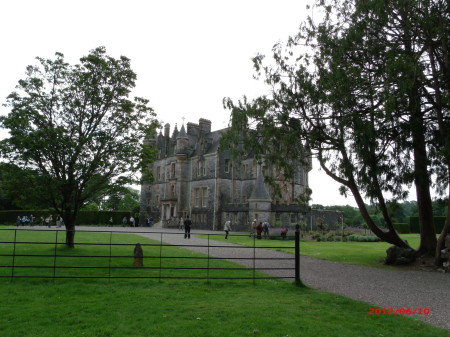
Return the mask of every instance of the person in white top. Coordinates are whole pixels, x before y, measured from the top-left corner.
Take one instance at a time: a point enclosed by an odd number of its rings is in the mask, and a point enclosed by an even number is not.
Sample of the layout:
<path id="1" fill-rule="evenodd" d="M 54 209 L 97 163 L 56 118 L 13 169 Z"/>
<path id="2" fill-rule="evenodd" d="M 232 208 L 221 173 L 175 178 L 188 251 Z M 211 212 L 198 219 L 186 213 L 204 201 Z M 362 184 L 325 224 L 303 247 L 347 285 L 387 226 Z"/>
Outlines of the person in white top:
<path id="1" fill-rule="evenodd" d="M 227 220 L 224 225 L 224 230 L 226 234 L 225 239 L 227 239 L 229 234 L 229 231 L 231 231 L 231 221 L 229 220 Z"/>

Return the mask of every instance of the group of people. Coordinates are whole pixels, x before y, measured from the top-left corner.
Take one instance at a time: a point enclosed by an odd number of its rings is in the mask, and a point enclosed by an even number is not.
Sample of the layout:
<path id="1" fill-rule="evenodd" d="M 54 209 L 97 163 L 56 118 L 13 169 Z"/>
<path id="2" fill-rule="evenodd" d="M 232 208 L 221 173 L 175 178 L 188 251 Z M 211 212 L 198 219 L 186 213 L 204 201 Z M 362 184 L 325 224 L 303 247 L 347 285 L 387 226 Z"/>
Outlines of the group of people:
<path id="1" fill-rule="evenodd" d="M 136 227 L 136 222 L 134 217 L 132 216 L 131 215 L 129 219 L 128 220 L 126 216 L 124 216 L 122 220 L 123 227 L 124 226 L 130 225 L 128 226 L 132 227 Z"/>
<path id="2" fill-rule="evenodd" d="M 136 227 L 138 226 L 138 222 L 136 220 L 133 216 L 130 216 L 128 219 L 125 215 L 122 220 L 123 227 L 124 226 Z M 145 221 L 146 226 L 149 227 L 153 226 L 154 221 L 152 217 L 148 217 Z M 111 224 L 112 222 L 112 217 L 110 220 Z"/>
<path id="3" fill-rule="evenodd" d="M 258 239 L 262 239 L 263 236 L 265 240 L 269 238 L 269 236 L 270 224 L 266 221 L 258 223 L 257 219 L 254 219 L 251 226 L 251 230 L 250 237 L 255 237 Z M 228 220 L 224 223 L 225 239 L 228 239 L 229 233 L 232 229 L 231 228 L 231 222 L 232 221 Z"/>
<path id="4" fill-rule="evenodd" d="M 254 219 L 252 223 L 252 231 L 251 236 L 254 237 L 256 236 L 257 239 L 261 239 L 262 238 L 262 234 L 264 235 L 264 239 L 268 239 L 269 238 L 269 234 L 270 224 L 266 221 L 257 223 L 257 219 Z"/>
<path id="5" fill-rule="evenodd" d="M 34 216 L 32 215 L 28 216 L 18 216 L 16 222 L 16 226 L 34 225 Z"/>
<path id="6" fill-rule="evenodd" d="M 32 215 L 28 216 L 18 216 L 16 222 L 16 226 L 20 226 L 33 225 L 35 224 L 35 220 L 36 218 Z M 53 223 L 53 217 L 54 216 L 50 215 L 46 217 L 41 216 L 39 224 L 42 226 L 46 226 L 50 229 Z M 56 227 L 62 227 L 64 224 L 63 218 L 59 215 L 56 218 Z"/>
<path id="7" fill-rule="evenodd" d="M 53 223 L 53 216 L 51 215 L 50 214 L 47 218 L 41 217 L 41 224 L 46 226 L 50 229 Z M 59 215 L 56 218 L 55 226 L 59 228 L 63 226 L 64 224 L 63 218 Z"/>
<path id="8" fill-rule="evenodd" d="M 270 224 L 266 221 L 258 223 L 256 219 L 252 223 L 252 231 L 250 235 L 251 237 L 255 237 L 255 235 L 257 239 L 265 238 L 263 239 L 268 239 L 269 237 Z M 190 239 L 190 234 L 192 222 L 188 215 L 185 220 L 180 216 L 179 225 L 179 229 L 185 231 L 184 238 Z M 225 232 L 225 239 L 229 239 L 228 238 L 230 231 L 232 231 L 231 220 L 227 219 L 224 224 L 223 228 Z M 283 228 L 281 232 L 282 237 L 285 238 L 288 230 L 287 228 Z"/>

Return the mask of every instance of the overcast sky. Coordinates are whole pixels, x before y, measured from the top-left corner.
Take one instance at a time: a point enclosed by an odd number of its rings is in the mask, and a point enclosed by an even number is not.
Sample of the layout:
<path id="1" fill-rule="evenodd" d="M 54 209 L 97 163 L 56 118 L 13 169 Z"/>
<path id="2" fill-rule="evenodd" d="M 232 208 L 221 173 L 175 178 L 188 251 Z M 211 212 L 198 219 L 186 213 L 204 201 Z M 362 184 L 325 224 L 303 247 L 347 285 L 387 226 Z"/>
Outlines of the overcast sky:
<path id="1" fill-rule="evenodd" d="M 2 47 L 0 67 L 0 102 L 4 104 L 7 95 L 13 91 L 19 79 L 24 78 L 26 65 L 36 64 L 35 57 L 53 58 L 55 52 L 62 52 L 69 63 L 78 63 L 80 58 L 96 47 L 105 46 L 108 54 L 114 57 L 125 56 L 131 59 L 131 65 L 138 77 L 134 95 L 148 98 L 159 120 L 170 123 L 172 131 L 176 122 L 180 128 L 184 117 L 186 122 L 197 122 L 199 118 L 211 119 L 213 131 L 226 127 L 229 120 L 229 111 L 223 109 L 222 98 L 229 97 L 236 100 L 245 95 L 252 98 L 265 93 L 266 88 L 261 81 L 254 80 L 251 58 L 260 52 L 269 56 L 273 45 L 296 33 L 300 24 L 312 10 L 306 10 L 307 1 L 295 0 L 230 0 L 226 1 L 178 0 L 174 1 L 132 0 L 125 1 L 107 0 L 13 0 L 0 2 L 0 27 Z M 355 205 L 353 198 L 342 198 L 338 192 L 339 185 L 317 169 L 317 163 L 310 175 L 310 186 L 313 190 L 313 203 L 326 205 L 345 204 Z M 0 114 L 8 113 L 5 107 L 0 107 Z"/>

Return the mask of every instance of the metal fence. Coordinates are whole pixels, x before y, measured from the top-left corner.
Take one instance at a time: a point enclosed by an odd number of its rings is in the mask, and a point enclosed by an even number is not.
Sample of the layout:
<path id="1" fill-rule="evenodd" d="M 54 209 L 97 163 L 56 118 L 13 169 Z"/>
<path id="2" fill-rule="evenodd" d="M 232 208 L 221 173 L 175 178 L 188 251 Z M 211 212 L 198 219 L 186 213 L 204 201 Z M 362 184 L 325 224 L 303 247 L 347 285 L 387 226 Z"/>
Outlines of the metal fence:
<path id="1" fill-rule="evenodd" d="M 122 230 L 113 229 L 109 231 L 89 230 L 76 230 L 76 249 L 67 248 L 65 242 L 66 231 L 62 229 L 51 230 L 15 228 L 11 229 L 0 229 L 0 278 L 48 278 L 52 279 L 73 278 L 146 279 L 203 279 L 207 280 L 218 279 L 270 279 L 279 278 L 300 280 L 299 245 L 299 233 L 297 228 L 294 239 L 273 247 L 262 247 L 263 240 L 253 236 L 253 245 L 230 245 L 213 239 L 218 235 L 224 234 L 198 233 L 191 236 L 203 235 L 204 240 L 192 240 L 202 244 L 191 244 L 191 240 L 180 240 L 184 233 Z M 291 256 L 275 252 L 280 249 L 291 249 L 295 252 Z M 143 253 L 142 258 L 135 254 L 136 243 L 140 243 Z M 235 238 L 249 234 L 234 234 Z M 139 236 L 149 238 L 145 240 Z"/>

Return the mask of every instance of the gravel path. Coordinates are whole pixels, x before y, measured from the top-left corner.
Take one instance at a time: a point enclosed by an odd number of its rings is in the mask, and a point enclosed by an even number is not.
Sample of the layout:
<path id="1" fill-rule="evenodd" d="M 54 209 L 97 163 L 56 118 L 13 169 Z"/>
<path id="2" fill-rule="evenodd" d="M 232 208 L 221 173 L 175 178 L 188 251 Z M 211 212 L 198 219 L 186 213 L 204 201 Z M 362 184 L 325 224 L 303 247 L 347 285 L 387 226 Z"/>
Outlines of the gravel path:
<path id="1" fill-rule="evenodd" d="M 331 262 L 308 257 L 301 257 L 300 266 L 300 278 L 309 287 L 366 302 L 382 308 L 405 309 L 430 308 L 430 315 L 408 315 L 408 317 L 420 320 L 445 329 L 450 330 L 450 274 L 431 272 L 388 270 Z M 78 226 L 77 231 L 122 231 L 133 232 L 139 235 L 174 245 L 182 245 L 187 249 L 207 254 L 209 250 L 210 256 L 225 258 L 248 267 L 254 268 L 252 257 L 256 254 L 260 258 L 292 258 L 291 254 L 279 252 L 273 250 L 257 248 L 256 250 L 224 242 L 211 241 L 219 232 L 192 230 L 191 239 L 184 239 L 184 232 L 174 229 L 142 228 L 88 227 Z M 293 281 L 294 273 L 294 261 L 290 259 L 280 260 L 272 259 L 270 260 L 256 260 L 255 268 L 267 267 L 272 268 L 289 268 L 284 270 L 270 270 L 265 272 L 278 277 Z M 208 240 L 194 237 L 197 234 L 215 234 L 210 236 L 210 246 L 208 250 Z M 249 260 L 232 260 L 236 257 L 247 257 Z"/>

